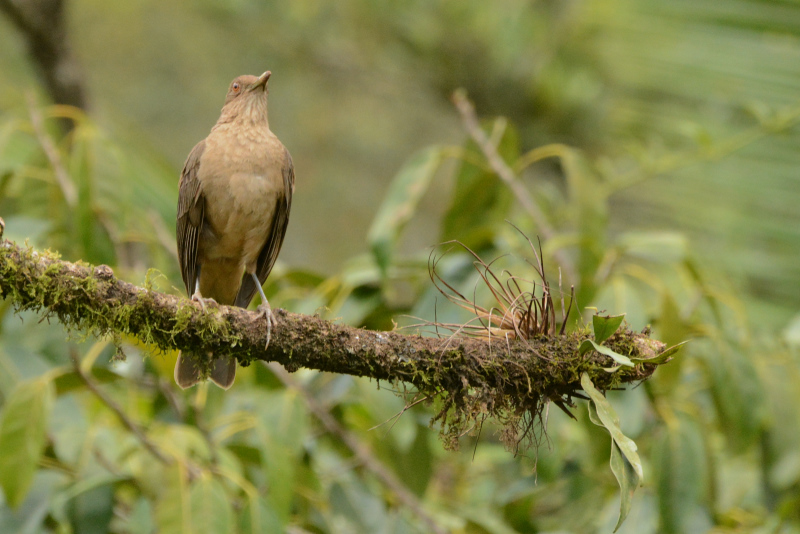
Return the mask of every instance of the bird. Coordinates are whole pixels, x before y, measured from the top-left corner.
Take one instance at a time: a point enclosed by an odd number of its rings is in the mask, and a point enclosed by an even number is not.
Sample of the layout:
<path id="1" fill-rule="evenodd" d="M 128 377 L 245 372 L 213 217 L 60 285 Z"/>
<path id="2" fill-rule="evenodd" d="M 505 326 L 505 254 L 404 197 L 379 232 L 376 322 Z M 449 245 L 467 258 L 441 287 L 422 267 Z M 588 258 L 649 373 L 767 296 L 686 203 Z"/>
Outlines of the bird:
<path id="1" fill-rule="evenodd" d="M 198 143 L 189 153 L 180 177 L 176 227 L 177 247 L 181 273 L 187 294 L 204 309 L 208 304 L 231 305 L 247 308 L 257 291 L 260 296 L 259 315 L 266 318 L 268 347 L 274 320 L 271 308 L 262 288 L 274 265 L 283 243 L 288 224 L 295 182 L 293 161 L 289 152 L 270 129 L 268 119 L 268 83 L 272 72 L 266 71 L 261 76 L 245 75 L 237 77 L 230 83 L 220 117 L 206 138 Z M 185 389 L 207 379 L 224 389 L 230 389 L 235 379 L 237 360 L 231 356 L 216 357 L 182 350 L 175 365 L 174 378 L 179 387 Z"/>

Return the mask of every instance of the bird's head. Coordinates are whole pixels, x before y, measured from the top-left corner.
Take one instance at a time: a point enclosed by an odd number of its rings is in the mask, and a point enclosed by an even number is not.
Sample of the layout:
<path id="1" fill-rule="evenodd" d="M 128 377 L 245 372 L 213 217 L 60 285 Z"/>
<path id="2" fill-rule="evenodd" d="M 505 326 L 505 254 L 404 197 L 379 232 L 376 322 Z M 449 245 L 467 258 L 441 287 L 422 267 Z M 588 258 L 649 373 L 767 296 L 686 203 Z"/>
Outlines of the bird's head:
<path id="1" fill-rule="evenodd" d="M 222 112 L 223 117 L 227 117 L 232 120 L 239 117 L 251 120 L 254 122 L 267 121 L 267 107 L 268 81 L 271 75 L 271 71 L 266 71 L 261 76 L 245 75 L 239 76 L 232 81 L 228 90 Z"/>

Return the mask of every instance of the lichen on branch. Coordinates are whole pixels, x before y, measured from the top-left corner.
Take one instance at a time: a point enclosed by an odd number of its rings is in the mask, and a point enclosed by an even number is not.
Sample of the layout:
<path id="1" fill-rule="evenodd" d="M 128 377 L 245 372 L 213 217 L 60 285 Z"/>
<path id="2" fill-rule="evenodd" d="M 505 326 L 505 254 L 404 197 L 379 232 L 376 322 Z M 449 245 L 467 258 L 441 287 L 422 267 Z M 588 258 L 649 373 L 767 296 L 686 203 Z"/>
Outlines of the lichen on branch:
<path id="1" fill-rule="evenodd" d="M 129 335 L 163 350 L 179 349 L 233 356 L 245 367 L 255 360 L 276 361 L 292 372 L 302 367 L 410 385 L 418 398 L 430 398 L 439 410 L 433 420 L 441 423 L 446 445 L 457 447 L 457 438 L 489 417 L 503 425 L 505 442 L 512 446 L 531 436 L 534 423 L 549 400 L 563 407 L 581 390 L 580 375 L 586 372 L 600 391 L 647 379 L 658 365 L 644 361 L 612 372 L 605 371 L 614 363 L 609 357 L 594 351 L 579 355 L 580 344 L 591 335 L 587 330 L 564 335 L 544 335 L 529 339 L 481 339 L 451 336 L 443 339 L 412 334 L 370 331 L 276 309 L 271 344 L 266 348 L 266 323 L 257 313 L 230 306 L 209 306 L 204 310 L 188 299 L 137 286 L 117 279 L 109 267 L 67 262 L 50 252 L 41 252 L 6 241 L 0 242 L 0 297 L 11 300 L 17 311 L 32 310 L 46 317 L 56 317 L 66 328 L 100 336 Z M 664 344 L 624 328 L 603 343 L 615 352 L 640 359 L 655 358 L 664 348 Z"/>

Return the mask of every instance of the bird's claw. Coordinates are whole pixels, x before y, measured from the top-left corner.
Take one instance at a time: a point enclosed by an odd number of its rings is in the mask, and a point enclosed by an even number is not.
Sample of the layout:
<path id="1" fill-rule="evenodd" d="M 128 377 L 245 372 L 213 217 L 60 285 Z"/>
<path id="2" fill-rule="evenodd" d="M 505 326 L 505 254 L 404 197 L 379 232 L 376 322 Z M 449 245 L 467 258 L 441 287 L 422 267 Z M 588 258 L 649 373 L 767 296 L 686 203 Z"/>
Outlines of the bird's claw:
<path id="1" fill-rule="evenodd" d="M 265 317 L 267 324 L 267 339 L 265 349 L 269 346 L 271 338 L 271 330 L 274 318 L 271 308 L 268 302 L 260 304 L 257 308 L 258 317 Z"/>
<path id="2" fill-rule="evenodd" d="M 208 304 L 212 304 L 218 307 L 218 303 L 212 298 L 206 298 L 202 297 L 198 290 L 192 295 L 191 300 L 200 304 L 201 309 L 205 311 Z"/>

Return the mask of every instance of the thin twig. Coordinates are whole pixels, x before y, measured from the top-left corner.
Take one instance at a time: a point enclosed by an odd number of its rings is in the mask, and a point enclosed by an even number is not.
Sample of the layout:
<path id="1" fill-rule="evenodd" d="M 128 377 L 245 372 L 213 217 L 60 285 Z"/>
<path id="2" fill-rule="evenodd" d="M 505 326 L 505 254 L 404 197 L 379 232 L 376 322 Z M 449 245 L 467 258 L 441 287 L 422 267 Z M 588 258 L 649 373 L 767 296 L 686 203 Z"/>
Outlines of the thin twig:
<path id="1" fill-rule="evenodd" d="M 319 420 L 329 433 L 333 434 L 350 449 L 359 462 L 375 475 L 388 488 L 394 493 L 397 498 L 428 526 L 431 532 L 439 534 L 446 534 L 446 530 L 437 523 L 432 516 L 427 513 L 419 499 L 412 493 L 405 486 L 383 463 L 379 461 L 365 445 L 338 423 L 336 419 L 300 384 L 281 366 L 275 363 L 264 363 L 268 368 L 288 387 L 298 392 L 303 399 L 311 413 Z"/>
<path id="2" fill-rule="evenodd" d="M 483 153 L 492 170 L 510 189 L 524 209 L 533 219 L 540 233 L 546 239 L 550 239 L 556 233 L 546 217 L 517 176 L 498 152 L 497 147 L 493 144 L 480 126 L 474 106 L 463 91 L 456 91 L 453 95 L 453 101 L 461 116 L 464 127 Z M 572 280 L 577 280 L 576 274 L 570 261 L 561 250 L 556 250 L 553 255 L 564 270 L 567 277 Z"/>
<path id="3" fill-rule="evenodd" d="M 484 154 L 492 170 L 502 179 L 515 195 L 522 206 L 531 215 L 545 239 L 554 236 L 554 230 L 545 216 L 513 171 L 503 159 L 494 145 L 480 126 L 474 106 L 463 91 L 458 91 L 453 94 L 453 101 L 462 118 L 465 128 Z"/>
<path id="4" fill-rule="evenodd" d="M 164 454 L 155 443 L 150 440 L 139 427 L 136 423 L 132 421 L 116 402 L 99 389 L 92 379 L 84 372 L 80 365 L 80 361 L 74 350 L 70 355 L 75 370 L 79 377 L 90 391 L 117 416 L 121 423 L 142 443 L 144 447 L 160 461 L 165 464 L 171 464 L 171 459 Z"/>
<path id="5" fill-rule="evenodd" d="M 395 424 L 406 411 L 419 404 L 426 401 L 430 400 L 430 396 L 425 396 L 405 405 L 402 410 L 393 416 L 386 420 L 372 427 L 367 430 L 368 432 L 376 429 L 382 426 L 390 421 L 393 421 L 391 425 L 387 431 L 385 435 L 392 429 Z"/>

